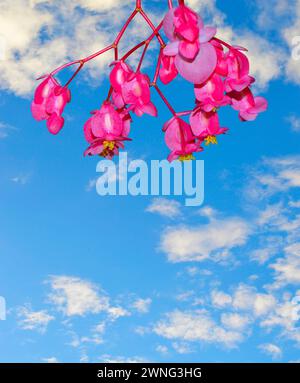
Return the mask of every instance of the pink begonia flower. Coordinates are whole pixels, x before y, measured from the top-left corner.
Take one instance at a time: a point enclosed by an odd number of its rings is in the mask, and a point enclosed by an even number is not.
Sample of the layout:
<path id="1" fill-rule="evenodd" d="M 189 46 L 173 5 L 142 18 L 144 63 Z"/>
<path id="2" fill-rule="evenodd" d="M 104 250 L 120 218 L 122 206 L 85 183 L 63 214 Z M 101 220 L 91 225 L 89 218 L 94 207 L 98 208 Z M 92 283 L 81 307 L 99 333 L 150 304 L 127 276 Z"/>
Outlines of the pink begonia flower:
<path id="1" fill-rule="evenodd" d="M 88 120 L 84 126 L 84 132 L 86 140 L 90 143 L 89 148 L 85 151 L 84 155 L 99 155 L 111 159 L 114 155 L 118 155 L 119 151 L 119 148 L 124 148 L 123 140 L 129 140 L 128 136 L 130 131 L 130 127 L 131 119 L 129 114 L 126 110 L 122 111 L 116 110 L 112 104 L 106 100 L 100 110 L 91 113 L 94 115 Z"/>
<path id="2" fill-rule="evenodd" d="M 249 75 L 249 71 L 250 67 L 248 58 L 246 56 L 242 51 L 246 51 L 246 49 L 241 47 L 232 47 L 227 54 L 226 60 L 228 64 L 228 73 L 225 84 L 227 92 L 234 91 L 241 92 L 252 84 L 256 80 Z"/>
<path id="3" fill-rule="evenodd" d="M 49 132 L 55 135 L 63 128 L 64 122 L 64 118 L 61 116 L 67 103 L 71 102 L 71 94 L 68 88 L 61 86 L 55 78 L 51 76 L 47 76 L 43 82 L 38 86 L 35 92 L 34 99 L 31 105 L 31 109 L 33 117 L 38 121 L 46 120 Z"/>
<path id="4" fill-rule="evenodd" d="M 204 27 L 201 17 L 185 5 L 181 5 L 175 9 L 171 9 L 167 14 L 164 20 L 164 29 L 167 36 L 171 42 L 164 48 L 164 55 L 167 56 L 175 57 L 175 64 L 176 68 L 182 77 L 195 84 L 200 84 L 208 79 L 215 69 L 217 64 L 217 54 L 215 49 L 210 42 L 216 33 L 216 28 L 210 27 Z"/>
<path id="5" fill-rule="evenodd" d="M 217 65 L 215 69 L 215 73 L 218 74 L 223 77 L 227 77 L 228 73 L 228 67 L 227 56 L 224 51 L 222 44 L 215 40 L 212 40 L 211 43 L 215 48 L 217 55 Z"/>
<path id="6" fill-rule="evenodd" d="M 239 111 L 239 116 L 242 121 L 252 121 L 256 119 L 259 113 L 266 111 L 268 107 L 268 103 L 266 99 L 262 97 L 254 97 L 250 89 L 248 88 L 240 92 L 233 91 L 227 95 L 232 98 L 232 105 L 233 109 Z"/>
<path id="7" fill-rule="evenodd" d="M 193 159 L 193 153 L 202 151 L 204 149 L 200 146 L 203 141 L 197 141 L 195 137 L 192 132 L 190 125 L 183 120 L 177 117 L 172 117 L 169 121 L 165 123 L 163 130 L 165 131 L 165 140 L 168 147 L 171 151 L 167 159 L 171 162 L 174 160 L 178 159 L 182 161 L 189 160 Z"/>
<path id="8" fill-rule="evenodd" d="M 157 116 L 157 109 L 151 101 L 150 84 L 150 80 L 148 76 L 139 72 L 131 75 L 125 83 L 122 89 L 122 93 L 125 103 L 129 105 L 128 110 L 132 110 L 137 116 L 141 116 L 145 113 L 155 117 Z"/>
<path id="9" fill-rule="evenodd" d="M 162 83 L 167 84 L 177 77 L 178 73 L 178 72 L 175 65 L 175 58 L 171 56 L 167 56 L 163 54 L 162 55 L 162 61 L 161 59 L 162 66 L 159 73 L 160 79 Z"/>
<path id="10" fill-rule="evenodd" d="M 141 116 L 146 113 L 152 116 L 157 116 L 157 109 L 151 101 L 150 84 L 150 80 L 148 76 L 139 72 L 136 73 L 125 63 L 121 61 L 115 64 L 110 76 L 110 81 L 113 88 L 112 97 L 115 105 L 119 108 L 123 108 L 126 104 L 129 105 L 128 110 L 134 112 L 137 116 Z"/>
<path id="11" fill-rule="evenodd" d="M 227 105 L 231 104 L 231 99 L 225 93 L 225 86 L 223 81 L 221 77 L 217 74 L 213 74 L 204 84 L 200 85 L 196 85 L 194 89 L 196 98 L 199 104 L 204 111 L 207 112 L 215 111 L 217 107 L 218 108 Z"/>
<path id="12" fill-rule="evenodd" d="M 194 135 L 199 138 L 205 141 L 206 145 L 213 144 L 217 144 L 216 136 L 221 134 L 225 134 L 228 130 L 227 128 L 221 128 L 220 126 L 218 114 L 214 112 L 207 113 L 198 108 L 191 114 L 190 119 L 191 128 Z"/>

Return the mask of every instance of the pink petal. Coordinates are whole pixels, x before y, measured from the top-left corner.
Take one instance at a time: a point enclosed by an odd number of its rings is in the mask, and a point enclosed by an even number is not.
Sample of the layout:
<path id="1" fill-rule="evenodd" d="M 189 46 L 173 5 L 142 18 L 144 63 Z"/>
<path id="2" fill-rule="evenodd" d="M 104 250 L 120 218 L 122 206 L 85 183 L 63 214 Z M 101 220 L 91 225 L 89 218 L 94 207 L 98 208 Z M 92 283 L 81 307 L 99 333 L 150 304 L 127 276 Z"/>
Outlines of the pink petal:
<path id="1" fill-rule="evenodd" d="M 164 19 L 163 24 L 164 31 L 167 37 L 170 41 L 173 41 L 174 39 L 174 9 L 170 9 L 168 13 L 166 15 Z"/>
<path id="2" fill-rule="evenodd" d="M 199 42 L 191 43 L 184 40 L 180 42 L 179 47 L 179 54 L 188 60 L 194 60 L 199 51 Z"/>
<path id="3" fill-rule="evenodd" d="M 195 84 L 201 84 L 207 80 L 216 68 L 217 62 L 217 55 L 214 47 L 209 43 L 201 44 L 200 50 L 198 54 L 193 62 L 189 62 L 185 60 L 179 55 L 176 56 L 175 63 L 177 69 L 180 74 L 184 78 L 188 81 Z"/>
<path id="4" fill-rule="evenodd" d="M 200 43 L 205 43 L 209 41 L 216 35 L 217 31 L 218 30 L 214 27 L 204 27 L 204 28 L 200 30 L 200 35 L 199 39 Z"/>
<path id="5" fill-rule="evenodd" d="M 64 118 L 59 115 L 58 115 L 55 113 L 53 113 L 49 118 L 47 121 L 47 126 L 50 133 L 54 135 L 58 134 L 63 127 L 64 123 Z"/>
<path id="6" fill-rule="evenodd" d="M 163 53 L 166 56 L 174 56 L 178 54 L 180 41 L 177 40 L 170 43 L 164 48 Z"/>
<path id="7" fill-rule="evenodd" d="M 31 105 L 31 111 L 33 116 L 35 120 L 39 121 L 46 120 L 49 116 L 49 115 L 46 111 L 45 105 L 43 104 L 37 104 L 33 101 Z"/>

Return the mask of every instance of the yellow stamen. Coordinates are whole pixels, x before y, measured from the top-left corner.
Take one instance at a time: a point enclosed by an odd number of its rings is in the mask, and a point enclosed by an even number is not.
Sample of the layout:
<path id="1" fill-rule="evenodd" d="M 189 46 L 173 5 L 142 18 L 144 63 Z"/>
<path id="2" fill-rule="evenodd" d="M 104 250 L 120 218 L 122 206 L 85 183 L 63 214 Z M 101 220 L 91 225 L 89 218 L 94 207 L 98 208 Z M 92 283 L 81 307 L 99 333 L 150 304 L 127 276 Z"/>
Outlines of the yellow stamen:
<path id="1" fill-rule="evenodd" d="M 216 136 L 207 136 L 205 139 L 205 145 L 207 145 L 207 146 L 211 144 L 216 145 L 214 144 L 218 144 L 218 142 Z"/>
<path id="2" fill-rule="evenodd" d="M 106 157 L 114 150 L 115 146 L 116 146 L 114 141 L 104 141 L 103 144 L 103 150 L 100 154 L 100 156 L 105 157 Z"/>
<path id="3" fill-rule="evenodd" d="M 184 162 L 185 161 L 195 160 L 195 156 L 194 158 L 193 154 L 186 154 L 188 155 L 183 155 L 179 156 L 178 160 L 179 158 L 179 162 L 180 161 Z"/>

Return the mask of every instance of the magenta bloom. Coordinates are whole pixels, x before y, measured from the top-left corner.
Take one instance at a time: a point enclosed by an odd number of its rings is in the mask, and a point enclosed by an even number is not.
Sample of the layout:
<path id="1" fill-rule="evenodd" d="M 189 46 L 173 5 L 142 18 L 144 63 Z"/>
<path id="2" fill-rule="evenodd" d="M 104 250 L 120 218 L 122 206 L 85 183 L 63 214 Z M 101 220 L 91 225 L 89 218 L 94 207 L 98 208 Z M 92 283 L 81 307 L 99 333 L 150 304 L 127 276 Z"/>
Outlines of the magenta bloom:
<path id="1" fill-rule="evenodd" d="M 200 145 L 202 141 L 197 142 L 195 137 L 192 132 L 190 125 L 183 120 L 177 117 L 172 117 L 169 121 L 165 123 L 163 130 L 165 131 L 165 140 L 167 145 L 171 151 L 167 159 L 171 162 L 177 159 L 184 161 L 193 159 L 193 153 L 202 151 L 203 149 Z"/>
<path id="2" fill-rule="evenodd" d="M 229 130 L 226 128 L 221 128 L 220 126 L 218 114 L 215 112 L 210 112 L 208 113 L 198 108 L 191 114 L 190 119 L 191 128 L 194 135 L 200 139 L 205 140 L 206 144 L 207 145 L 211 143 L 213 144 L 217 144 L 216 136 L 226 133 Z"/>
<path id="3" fill-rule="evenodd" d="M 47 76 L 43 82 L 38 86 L 35 92 L 34 99 L 31 105 L 31 109 L 33 117 L 38 121 L 46 120 L 48 129 L 50 133 L 54 134 L 58 134 L 63 127 L 64 123 L 64 118 L 61 116 L 67 103 L 71 102 L 71 94 L 68 88 L 62 87 L 55 78 L 51 76 Z"/>
<path id="4" fill-rule="evenodd" d="M 91 113 L 94 115 L 85 123 L 84 130 L 85 138 L 90 144 L 89 148 L 85 151 L 84 155 L 99 155 L 110 159 L 119 153 L 119 149 L 124 147 L 123 141 L 128 140 L 128 136 L 130 131 L 130 125 L 131 119 L 129 114 L 126 110 L 122 111 L 117 111 L 110 102 L 106 101 L 103 105 L 100 110 Z"/>
<path id="5" fill-rule="evenodd" d="M 228 69 L 227 54 L 225 54 L 222 44 L 215 40 L 211 40 L 211 43 L 215 48 L 217 56 L 217 65 L 215 69 L 215 73 L 218 74 L 223 77 L 227 77 L 228 73 Z"/>
<path id="6" fill-rule="evenodd" d="M 249 67 L 250 69 L 249 61 L 245 54 L 242 53 L 242 51 L 246 51 L 246 49 L 241 47 L 233 47 L 229 51 L 227 55 L 228 73 L 226 80 L 226 92 L 234 91 L 241 92 L 252 84 L 256 80 L 249 75 Z"/>
<path id="7" fill-rule="evenodd" d="M 125 63 L 121 61 L 116 63 L 110 75 L 110 81 L 113 88 L 113 92 L 112 96 L 114 103 L 118 108 L 122 108 L 126 105 L 129 106 L 128 110 L 133 111 L 137 116 L 141 116 L 146 113 L 152 116 L 157 116 L 157 109 L 151 101 L 150 84 L 150 80 L 148 76 L 139 72 L 136 73 Z"/>
<path id="8" fill-rule="evenodd" d="M 227 105 L 231 103 L 230 97 L 225 94 L 225 86 L 223 81 L 221 77 L 217 74 L 213 74 L 204 84 L 195 86 L 195 95 L 198 102 L 201 107 L 205 112 L 209 112 L 214 110 L 217 108 Z"/>
<path id="9" fill-rule="evenodd" d="M 232 105 L 233 109 L 239 111 L 239 116 L 242 121 L 252 121 L 256 119 L 259 113 L 266 111 L 268 106 L 268 103 L 266 99 L 262 97 L 254 97 L 249 87 L 241 92 L 232 92 L 228 94 L 232 100 Z"/>
<path id="10" fill-rule="evenodd" d="M 176 68 L 182 77 L 195 84 L 200 84 L 207 80 L 216 68 L 217 62 L 217 54 L 215 48 L 210 42 L 216 33 L 216 29 L 211 27 L 204 27 L 201 17 L 185 5 L 181 5 L 175 9 L 171 9 L 167 14 L 164 20 L 164 28 L 166 35 L 171 40 L 164 50 L 164 55 L 174 57 Z"/>
<path id="11" fill-rule="evenodd" d="M 175 63 L 175 57 L 173 56 L 167 56 L 163 54 L 161 64 L 162 62 L 162 66 L 159 73 L 160 79 L 164 84 L 168 84 L 169 83 L 177 77 L 178 73 Z"/>
<path id="12" fill-rule="evenodd" d="M 133 111 L 137 116 L 141 116 L 146 113 L 152 116 L 157 116 L 157 109 L 151 101 L 150 84 L 150 80 L 148 76 L 141 73 L 133 73 L 128 79 L 125 83 L 122 89 L 122 93 L 125 103 L 129 105 L 129 110 L 133 110 Z"/>

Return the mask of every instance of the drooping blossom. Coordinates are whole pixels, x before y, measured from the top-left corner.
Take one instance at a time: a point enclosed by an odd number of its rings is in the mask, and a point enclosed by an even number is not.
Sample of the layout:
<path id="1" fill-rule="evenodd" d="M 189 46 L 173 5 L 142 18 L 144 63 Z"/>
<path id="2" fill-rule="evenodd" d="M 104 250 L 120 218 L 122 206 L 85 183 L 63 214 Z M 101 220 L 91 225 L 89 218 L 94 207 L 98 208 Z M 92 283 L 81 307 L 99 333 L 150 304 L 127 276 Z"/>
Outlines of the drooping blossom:
<path id="1" fill-rule="evenodd" d="M 175 9 L 171 9 L 167 14 L 164 20 L 164 30 L 170 42 L 164 50 L 164 55 L 174 57 L 174 61 L 176 68 L 182 77 L 195 84 L 200 84 L 207 80 L 216 68 L 217 62 L 217 54 L 215 48 L 210 42 L 216 33 L 216 28 L 210 27 L 205 27 L 200 16 L 185 5 L 181 4 Z"/>
<path id="2" fill-rule="evenodd" d="M 198 108 L 191 114 L 190 119 L 191 128 L 194 135 L 200 139 L 205 140 L 206 145 L 213 144 L 217 144 L 217 140 L 216 136 L 227 133 L 228 129 L 220 127 L 219 118 L 217 113 L 213 111 L 208 113 Z"/>
<path id="3" fill-rule="evenodd" d="M 161 64 L 162 64 L 161 68 L 159 73 L 160 79 L 164 84 L 168 84 L 169 83 L 177 77 L 178 73 L 178 71 L 175 64 L 175 57 L 173 56 L 167 56 L 164 54 L 162 54 Z"/>
<path id="4" fill-rule="evenodd" d="M 211 42 L 211 43 L 214 47 L 217 55 L 217 64 L 214 73 L 219 75 L 223 77 L 227 77 L 228 73 L 228 68 L 227 55 L 224 51 L 224 48 L 222 44 L 216 40 L 212 39 Z"/>
<path id="5" fill-rule="evenodd" d="M 146 113 L 152 116 L 157 116 L 157 109 L 151 101 L 150 84 L 150 80 L 148 76 L 139 72 L 135 73 L 127 64 L 122 61 L 118 61 L 115 65 L 110 75 L 110 81 L 113 88 L 113 92 L 112 97 L 115 104 L 118 108 L 122 108 L 126 105 L 128 105 L 128 110 L 134 112 L 137 116 L 141 116 Z"/>
<path id="6" fill-rule="evenodd" d="M 131 119 L 129 113 L 125 110 L 120 111 L 115 109 L 115 107 L 107 100 L 98 111 L 92 112 L 93 116 L 85 123 L 84 130 L 85 138 L 90 144 L 89 148 L 85 151 L 84 155 L 99 155 L 110 159 L 119 154 L 119 148 L 124 148 L 123 141 L 129 140 L 128 136 L 130 131 L 130 127 Z"/>
<path id="7" fill-rule="evenodd" d="M 248 58 L 242 51 L 248 51 L 244 48 L 240 47 L 232 47 L 227 54 L 226 59 L 228 66 L 228 72 L 225 83 L 227 92 L 234 91 L 241 92 L 252 84 L 256 80 L 251 76 L 249 75 L 249 71 L 250 67 Z"/>
<path id="8" fill-rule="evenodd" d="M 31 105 L 31 110 L 34 118 L 38 121 L 46 120 L 49 132 L 55 135 L 63 128 L 64 122 L 64 118 L 61 116 L 67 103 L 71 102 L 71 94 L 69 89 L 60 85 L 58 82 L 53 76 L 49 75 L 44 80 L 37 88 L 35 92 L 34 99 Z"/>
<path id="9" fill-rule="evenodd" d="M 252 121 L 256 119 L 259 113 L 266 111 L 268 106 L 268 103 L 266 99 L 262 97 L 254 97 L 250 89 L 251 88 L 247 88 L 241 92 L 234 91 L 228 94 L 231 97 L 233 109 L 239 111 L 239 116 L 242 121 Z"/>
<path id="10" fill-rule="evenodd" d="M 180 118 L 175 116 L 165 123 L 163 130 L 165 133 L 165 141 L 168 147 L 171 151 L 167 159 L 171 162 L 174 160 L 178 159 L 182 161 L 189 160 L 193 159 L 193 153 L 202 151 L 203 149 L 200 145 L 202 141 L 197 140 L 193 134 L 190 125 Z"/>
<path id="11" fill-rule="evenodd" d="M 231 104 L 231 99 L 225 93 L 225 86 L 222 78 L 217 74 L 213 74 L 204 84 L 196 85 L 194 89 L 196 98 L 200 107 L 206 112 L 210 112 L 220 107 Z"/>

